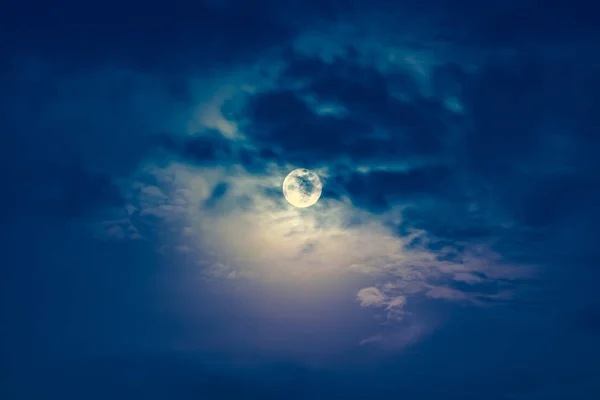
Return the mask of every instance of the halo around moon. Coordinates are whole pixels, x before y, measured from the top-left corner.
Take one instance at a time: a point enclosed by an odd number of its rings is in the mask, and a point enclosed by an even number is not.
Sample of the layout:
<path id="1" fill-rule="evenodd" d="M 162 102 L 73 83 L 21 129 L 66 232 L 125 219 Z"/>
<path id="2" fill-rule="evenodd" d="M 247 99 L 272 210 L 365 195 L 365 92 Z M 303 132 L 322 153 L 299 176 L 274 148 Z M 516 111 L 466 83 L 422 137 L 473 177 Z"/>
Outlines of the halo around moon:
<path id="1" fill-rule="evenodd" d="M 314 205 L 319 199 L 322 193 L 322 184 L 318 175 L 310 170 L 300 168 L 292 171 L 286 177 L 283 183 L 282 188 L 284 196 L 289 203 L 298 208 L 305 208 Z"/>

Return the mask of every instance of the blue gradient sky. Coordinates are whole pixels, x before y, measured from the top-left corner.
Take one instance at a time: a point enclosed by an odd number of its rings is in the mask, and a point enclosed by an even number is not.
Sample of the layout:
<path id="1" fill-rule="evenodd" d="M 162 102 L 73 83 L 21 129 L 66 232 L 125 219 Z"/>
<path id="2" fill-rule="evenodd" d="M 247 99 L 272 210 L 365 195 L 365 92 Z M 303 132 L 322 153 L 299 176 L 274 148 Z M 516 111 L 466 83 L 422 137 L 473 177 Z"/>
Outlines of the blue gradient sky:
<path id="1" fill-rule="evenodd" d="M 0 16 L 0 168 L 4 188 L 0 201 L 0 398 L 5 399 L 271 399 L 316 399 L 382 397 L 412 399 L 600 399 L 600 321 L 598 225 L 600 221 L 600 58 L 600 11 L 590 3 L 567 1 L 336 1 L 213 0 L 171 3 L 162 7 L 127 0 L 119 2 L 10 5 Z M 285 175 L 297 167 L 317 171 L 324 184 L 321 200 L 309 209 L 293 208 L 280 192 Z"/>

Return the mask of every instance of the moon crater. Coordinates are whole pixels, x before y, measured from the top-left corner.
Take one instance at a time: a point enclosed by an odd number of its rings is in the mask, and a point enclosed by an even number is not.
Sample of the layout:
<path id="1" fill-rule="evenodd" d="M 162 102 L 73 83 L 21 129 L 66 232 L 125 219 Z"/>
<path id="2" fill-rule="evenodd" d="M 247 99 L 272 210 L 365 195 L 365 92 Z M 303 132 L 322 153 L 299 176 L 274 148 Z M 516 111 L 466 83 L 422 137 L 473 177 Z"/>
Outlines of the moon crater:
<path id="1" fill-rule="evenodd" d="M 303 168 L 294 170 L 287 175 L 282 186 L 284 196 L 289 203 L 298 208 L 305 208 L 314 205 L 319 199 L 322 193 L 322 184 L 317 174 L 309 170 Z"/>

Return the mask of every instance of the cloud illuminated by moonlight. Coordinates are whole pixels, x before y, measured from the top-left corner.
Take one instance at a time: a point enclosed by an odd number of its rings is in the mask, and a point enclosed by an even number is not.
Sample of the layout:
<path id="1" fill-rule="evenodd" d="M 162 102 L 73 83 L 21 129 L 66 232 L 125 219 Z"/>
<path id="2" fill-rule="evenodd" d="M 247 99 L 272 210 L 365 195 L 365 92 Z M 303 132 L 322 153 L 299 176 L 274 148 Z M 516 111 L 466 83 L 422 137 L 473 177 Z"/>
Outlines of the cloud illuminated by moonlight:
<path id="1" fill-rule="evenodd" d="M 254 175 L 238 167 L 201 168 L 174 161 L 165 167 L 148 166 L 140 169 L 130 197 L 132 202 L 129 207 L 141 215 L 160 218 L 165 229 L 174 230 L 181 251 L 197 253 L 198 265 L 211 278 L 256 279 L 273 284 L 332 280 L 359 275 L 370 277 L 378 282 L 377 287 L 366 287 L 357 294 L 360 304 L 365 307 L 375 307 L 388 311 L 388 318 L 401 319 L 413 296 L 419 295 L 438 300 L 467 302 L 483 306 L 489 304 L 483 300 L 511 299 L 511 293 L 508 289 L 494 294 L 472 292 L 464 293 L 440 282 L 440 277 L 449 277 L 449 282 L 475 282 L 498 279 L 518 279 L 531 276 L 535 272 L 531 267 L 506 265 L 499 256 L 484 245 L 474 245 L 466 250 L 460 259 L 452 261 L 443 258 L 445 250 L 431 251 L 425 246 L 407 245 L 419 237 L 426 244 L 427 232 L 417 231 L 403 237 L 396 235 L 386 222 L 402 223 L 401 208 L 381 215 L 375 215 L 353 206 L 350 200 L 323 198 L 313 207 L 300 209 L 288 204 L 281 194 L 281 183 L 289 169 L 271 165 L 262 175 Z M 207 205 L 216 186 L 224 183 L 228 188 L 215 205 Z M 326 181 L 327 170 L 317 171 Z M 350 219 L 361 220 L 361 224 L 349 224 Z"/>
<path id="2" fill-rule="evenodd" d="M 257 172 L 251 168 L 246 169 L 234 159 L 228 159 L 219 166 L 194 164 L 175 156 L 170 162 L 161 161 L 160 166 L 150 157 L 129 180 L 122 181 L 123 192 L 127 193 L 128 205 L 120 217 L 103 224 L 104 233 L 118 238 L 139 239 L 143 234 L 139 221 L 148 218 L 159 219 L 164 240 L 162 244 L 187 254 L 187 259 L 196 260 L 198 269 L 206 278 L 253 280 L 276 286 L 280 284 L 292 285 L 317 282 L 321 284 L 348 279 L 364 280 L 365 284 L 349 301 L 356 301 L 357 306 L 379 309 L 386 315 L 386 322 L 401 321 L 410 314 L 411 305 L 416 298 L 488 306 L 512 300 L 514 293 L 508 282 L 534 276 L 534 267 L 507 262 L 485 242 L 461 242 L 459 255 L 451 245 L 428 246 L 437 239 L 431 232 L 414 229 L 400 236 L 397 228 L 403 224 L 403 213 L 407 204 L 394 207 L 383 213 L 372 213 L 343 196 L 336 198 L 324 196 L 313 206 L 302 209 L 289 205 L 281 191 L 283 180 L 289 172 L 304 165 L 284 165 L 268 164 Z M 198 99 L 203 104 L 194 115 L 187 138 L 203 134 L 191 133 L 212 126 L 238 149 L 253 145 L 252 140 L 245 137 L 244 126 L 225 119 L 221 113 L 223 99 L 237 90 L 229 88 L 207 104 L 206 98 Z M 369 168 L 391 171 L 408 167 L 396 160 L 382 159 L 367 165 L 355 166 L 353 172 L 362 172 Z M 311 168 L 323 181 L 325 189 L 330 172 L 327 167 Z M 272 85 L 258 82 L 256 87 L 243 86 L 241 98 L 257 91 L 257 87 Z M 498 290 L 485 292 L 477 289 L 490 283 Z M 469 285 L 469 290 L 460 289 L 461 285 Z"/>

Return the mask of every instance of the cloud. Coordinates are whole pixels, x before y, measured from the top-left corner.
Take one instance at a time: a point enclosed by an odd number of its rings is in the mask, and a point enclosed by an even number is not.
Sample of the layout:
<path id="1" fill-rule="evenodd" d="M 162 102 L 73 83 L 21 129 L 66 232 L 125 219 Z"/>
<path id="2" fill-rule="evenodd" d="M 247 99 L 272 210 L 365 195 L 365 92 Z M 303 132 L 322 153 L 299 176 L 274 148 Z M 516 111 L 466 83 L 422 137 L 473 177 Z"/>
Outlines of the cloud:
<path id="1" fill-rule="evenodd" d="M 357 295 L 358 299 L 362 307 L 380 306 L 385 305 L 386 299 L 384 295 L 375 287 L 370 287 L 368 288 L 364 288 L 359 291 Z"/>
<path id="2" fill-rule="evenodd" d="M 151 155 L 132 177 L 125 196 L 136 211 L 132 219 L 153 217 L 162 228 L 174 233 L 169 237 L 203 261 L 205 276 L 242 279 L 293 285 L 309 281 L 363 280 L 361 287 L 376 288 L 382 299 L 368 291 L 358 295 L 362 303 L 380 307 L 388 313 L 388 320 L 398 322 L 416 309 L 417 299 L 484 307 L 518 305 L 524 279 L 531 282 L 527 290 L 535 291 L 538 259 L 517 241 L 528 241 L 534 228 L 504 197 L 503 162 L 491 149 L 524 139 L 498 138 L 486 143 L 483 133 L 490 122 L 485 115 L 495 112 L 494 101 L 504 101 L 503 87 L 490 91 L 493 80 L 502 75 L 517 83 L 523 79 L 502 64 L 497 73 L 482 59 L 474 67 L 439 59 L 416 78 L 413 64 L 404 61 L 374 66 L 361 50 L 344 50 L 331 57 L 311 51 L 295 50 L 260 66 L 273 68 L 267 75 L 233 75 L 246 89 L 227 91 L 211 103 L 221 105 L 214 117 L 233 129 L 199 128 L 187 135 L 167 135 L 158 144 L 167 154 L 158 162 Z M 315 206 L 301 212 L 284 202 L 280 187 L 286 173 L 297 167 L 310 167 L 319 173 L 325 184 L 323 198 Z M 483 97 L 492 91 L 499 99 Z M 449 107 L 449 100 L 461 107 Z"/>
<path id="3" fill-rule="evenodd" d="M 527 303 L 545 263 L 555 265 L 557 253 L 584 255 L 590 261 L 598 253 L 593 243 L 598 189 L 595 128 L 598 78 L 594 67 L 580 62 L 576 52 L 562 58 L 557 53 L 571 46 L 529 51 L 537 39 L 532 31 L 524 28 L 523 45 L 508 37 L 497 43 L 495 33 L 471 21 L 492 21 L 497 28 L 512 19 L 462 1 L 451 10 L 450 26 L 464 26 L 464 32 L 435 26 L 436 40 L 424 36 L 434 23 L 397 24 L 411 32 L 384 36 L 385 17 L 380 25 L 366 22 L 355 27 L 369 33 L 356 40 L 350 26 L 367 10 L 357 4 L 347 10 L 334 1 L 329 9 L 312 3 L 299 13 L 298 21 L 312 21 L 300 35 L 297 24 L 287 24 L 289 12 L 267 1 L 256 6 L 226 1 L 199 4 L 207 23 L 180 14 L 178 28 L 148 49 L 148 38 L 166 34 L 146 20 L 125 44 L 147 42 L 128 55 L 113 47 L 108 63 L 65 74 L 58 63 L 17 58 L 10 76 L 9 130 L 25 133 L 2 138 L 2 152 L 4 166 L 29 165 L 29 158 L 53 160 L 42 175 L 45 187 L 26 173 L 10 181 L 14 187 L 9 208 L 27 204 L 38 210 L 52 203 L 65 214 L 84 216 L 111 210 L 97 226 L 100 237 L 123 240 L 149 238 L 196 263 L 205 279 L 229 278 L 290 285 L 360 281 L 347 298 L 357 295 L 361 305 L 387 311 L 388 319 L 400 326 L 408 313 L 427 313 L 420 304 L 447 303 L 484 307 L 514 306 Z M 284 174 L 297 167 L 313 168 L 325 182 L 324 197 L 312 208 L 300 211 L 286 204 L 280 192 Z M 219 31 L 217 35 L 191 52 L 179 51 L 178 56 L 193 59 L 183 71 L 170 43 L 179 34 L 183 48 L 197 41 L 188 38 Z M 537 15 L 526 7 L 519 11 L 531 18 L 531 26 L 547 26 L 564 8 L 553 5 L 548 16 Z M 77 185 L 71 185 L 68 170 L 74 154 L 82 160 Z M 321 17 L 346 16 L 322 30 Z M 404 15 L 419 14 L 419 6 L 402 4 Z M 102 30 L 91 26 L 87 35 L 98 42 Z M 210 68 L 226 61 L 233 67 L 216 72 Z M 417 336 L 428 329 L 415 327 L 408 336 Z M 462 34 L 477 38 L 467 46 Z M 231 32 L 220 32 L 220 26 L 232 26 Z M 67 39 L 65 49 L 78 45 Z"/>
<path id="4" fill-rule="evenodd" d="M 466 295 L 462 292 L 457 290 L 445 287 L 434 287 L 426 292 L 426 296 L 435 299 L 457 300 L 461 300 L 465 299 Z"/>
<path id="5" fill-rule="evenodd" d="M 249 171 L 239 164 L 219 167 L 188 163 L 183 159 L 159 168 L 152 166 L 138 172 L 134 191 L 128 197 L 139 214 L 157 217 L 158 223 L 170 230 L 169 241 L 186 247 L 186 259 L 202 269 L 198 272 L 210 280 L 236 280 L 242 282 L 259 282 L 274 287 L 282 286 L 294 291 L 306 286 L 318 286 L 330 296 L 336 296 L 341 282 L 361 282 L 362 290 L 355 291 L 359 303 L 381 317 L 383 324 L 397 327 L 378 336 L 362 336 L 379 347 L 398 349 L 417 342 L 430 333 L 440 323 L 418 320 L 423 299 L 489 308 L 517 304 L 513 293 L 518 289 L 517 280 L 535 278 L 536 269 L 531 265 L 506 262 L 486 244 L 464 243 L 461 250 L 452 246 L 436 247 L 430 243 L 438 241 L 426 231 L 415 230 L 405 235 L 399 235 L 395 227 L 402 222 L 402 207 L 378 213 L 354 205 L 347 197 L 323 198 L 313 207 L 301 210 L 289 205 L 281 195 L 281 187 L 285 174 L 296 166 L 281 167 L 272 162 L 259 172 Z M 329 178 L 329 169 L 317 169 L 326 183 Z M 367 281 L 376 282 L 375 286 L 362 284 Z M 457 253 L 452 257 L 446 256 L 451 252 Z"/>
<path id="6" fill-rule="evenodd" d="M 314 56 L 307 60 L 293 52 L 286 61 L 287 65 L 282 75 L 284 87 L 259 93 L 248 99 L 248 106 L 239 123 L 243 125 L 246 134 L 259 143 L 280 148 L 287 158 L 311 164 L 343 158 L 361 164 L 383 162 L 387 164 L 401 157 L 410 159 L 435 156 L 440 150 L 446 128 L 442 121 L 450 117 L 450 113 L 433 99 L 423 97 L 417 89 L 405 94 L 402 86 L 396 94 L 395 80 L 372 66 L 346 55 L 338 55 L 331 63 Z M 390 66 L 402 73 L 402 65 Z M 398 95 L 407 96 L 403 101 Z"/>
<path id="7" fill-rule="evenodd" d="M 480 2 L 427 0 L 418 2 L 264 1 L 213 0 L 196 2 L 186 9 L 139 12 L 139 5 L 121 3 L 118 13 L 98 11 L 102 27 L 83 14 L 81 6 L 27 10 L 17 5 L 0 16 L 0 38 L 12 38 L 1 60 L 0 172 L 3 178 L 0 219 L 1 278 L 0 347 L 4 356 L 0 397 L 202 396 L 309 397 L 380 397 L 487 399 L 598 398 L 598 265 L 600 89 L 596 6 L 563 1 Z M 286 203 L 280 190 L 284 175 L 298 166 L 314 169 L 325 183 L 323 196 L 315 206 L 301 211 Z M 222 349 L 245 360 L 204 353 Z M 285 360 L 262 367 L 261 360 Z"/>
<path id="8" fill-rule="evenodd" d="M 7 134 L 16 137 L 10 161 L 21 165 L 31 161 L 49 162 L 65 167 L 76 161 L 86 170 L 107 175 L 111 178 L 128 177 L 156 147 L 156 136 L 162 132 L 182 132 L 186 122 L 181 120 L 188 114 L 188 105 L 169 90 L 169 84 L 152 75 L 127 67 L 109 64 L 79 69 L 70 74 L 65 74 L 57 64 L 42 58 L 24 57 L 15 60 L 15 71 L 6 77 L 11 79 L 9 92 L 4 95 L 11 100 L 7 104 L 7 117 L 3 124 Z"/>
<path id="9" fill-rule="evenodd" d="M 38 162 L 27 165 L 12 165 L 10 177 L 4 184 L 9 188 L 2 197 L 3 208 L 2 215 L 5 222 L 17 222 L 19 218 L 40 218 L 44 220 L 60 218 L 71 219 L 93 216 L 97 218 L 119 209 L 125 205 L 125 200 L 121 195 L 119 188 L 111 180 L 109 176 L 88 171 L 76 163 L 70 166 L 49 162 Z"/>
<path id="10" fill-rule="evenodd" d="M 384 294 L 376 287 L 361 288 L 356 296 L 362 307 L 369 307 L 380 308 L 387 312 L 385 321 L 388 323 L 402 321 L 407 313 L 403 310 L 406 303 L 406 297 L 402 295 L 394 296 L 389 296 Z M 362 344 L 382 339 L 379 335 L 374 337 L 362 340 L 361 343 Z"/>

